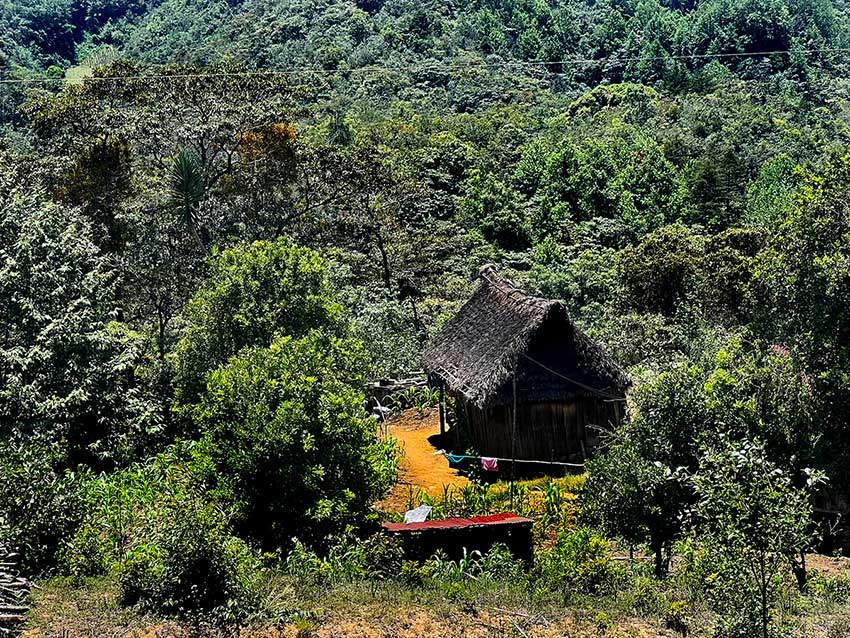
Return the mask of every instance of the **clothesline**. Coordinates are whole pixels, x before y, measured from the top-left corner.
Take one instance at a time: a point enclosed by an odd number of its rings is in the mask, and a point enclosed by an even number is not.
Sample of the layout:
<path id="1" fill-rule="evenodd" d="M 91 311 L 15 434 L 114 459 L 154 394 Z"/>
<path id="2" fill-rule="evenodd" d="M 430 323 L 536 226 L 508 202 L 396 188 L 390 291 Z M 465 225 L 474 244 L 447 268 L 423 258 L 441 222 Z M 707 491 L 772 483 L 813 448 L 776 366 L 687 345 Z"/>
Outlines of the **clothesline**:
<path id="1" fill-rule="evenodd" d="M 470 455 L 455 455 L 444 450 L 440 450 L 434 453 L 435 455 L 439 454 L 444 456 L 451 462 L 455 464 L 467 459 L 476 460 L 493 459 L 499 461 L 515 463 L 538 464 L 560 466 L 580 468 L 585 468 L 584 464 L 548 461 L 514 459 L 498 457 L 486 457 Z"/>

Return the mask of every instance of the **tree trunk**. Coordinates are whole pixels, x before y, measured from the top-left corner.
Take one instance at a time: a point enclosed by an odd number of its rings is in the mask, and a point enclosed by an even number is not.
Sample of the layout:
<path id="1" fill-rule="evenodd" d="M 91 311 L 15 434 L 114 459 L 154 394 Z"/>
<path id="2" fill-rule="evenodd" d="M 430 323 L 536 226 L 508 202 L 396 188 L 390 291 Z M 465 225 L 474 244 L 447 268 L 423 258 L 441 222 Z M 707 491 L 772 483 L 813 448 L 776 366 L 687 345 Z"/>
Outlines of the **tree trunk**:
<path id="1" fill-rule="evenodd" d="M 760 582 L 759 584 L 761 596 L 761 614 L 763 638 L 769 638 L 768 617 L 767 588 L 767 583 L 765 571 L 765 557 L 762 555 L 759 560 L 760 574 Z"/>
<path id="2" fill-rule="evenodd" d="M 160 361 L 164 361 L 165 357 L 165 319 L 162 307 L 162 301 L 160 300 L 157 304 L 158 337 L 158 353 Z"/>
<path id="3" fill-rule="evenodd" d="M 420 346 L 423 346 L 427 340 L 427 332 L 424 325 L 421 320 L 417 308 L 415 299 L 411 294 L 410 299 L 413 316 L 415 325 L 418 332 Z"/>
<path id="4" fill-rule="evenodd" d="M 657 543 L 651 548 L 654 550 L 655 558 L 655 576 L 660 579 L 664 577 L 665 573 L 663 557 L 663 543 Z"/>
<path id="5" fill-rule="evenodd" d="M 446 432 L 446 417 L 445 394 L 445 386 L 441 381 L 439 388 L 439 413 L 440 435 L 444 436 Z"/>
<path id="6" fill-rule="evenodd" d="M 790 556 L 792 571 L 796 579 L 799 591 L 804 594 L 807 593 L 807 576 L 806 557 L 805 552 L 800 552 L 800 559 L 798 561 L 796 555 Z"/>
<path id="7" fill-rule="evenodd" d="M 209 255 L 209 251 L 207 247 L 204 243 L 198 230 L 194 222 L 190 222 L 190 227 L 193 235 L 200 249 L 204 255 Z"/>
<path id="8" fill-rule="evenodd" d="M 392 293 L 392 280 L 389 262 L 384 242 L 379 229 L 376 228 L 374 232 L 377 247 L 381 257 L 382 265 L 382 275 L 384 284 L 388 292 Z"/>

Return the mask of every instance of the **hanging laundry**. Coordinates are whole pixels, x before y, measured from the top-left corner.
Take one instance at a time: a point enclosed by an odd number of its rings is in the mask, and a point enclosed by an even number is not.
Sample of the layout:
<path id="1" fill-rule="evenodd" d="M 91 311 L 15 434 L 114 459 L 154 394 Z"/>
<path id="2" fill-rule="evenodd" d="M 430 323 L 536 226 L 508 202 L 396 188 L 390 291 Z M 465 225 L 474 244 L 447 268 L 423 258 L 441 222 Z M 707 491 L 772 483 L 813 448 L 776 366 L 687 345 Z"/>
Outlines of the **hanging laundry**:
<path id="1" fill-rule="evenodd" d="M 457 464 L 461 462 L 468 457 L 464 455 L 457 455 L 450 453 L 446 453 L 446 457 L 451 464 Z"/>
<path id="2" fill-rule="evenodd" d="M 481 463 L 483 470 L 490 471 L 498 471 L 498 459 L 490 457 L 481 457 Z"/>

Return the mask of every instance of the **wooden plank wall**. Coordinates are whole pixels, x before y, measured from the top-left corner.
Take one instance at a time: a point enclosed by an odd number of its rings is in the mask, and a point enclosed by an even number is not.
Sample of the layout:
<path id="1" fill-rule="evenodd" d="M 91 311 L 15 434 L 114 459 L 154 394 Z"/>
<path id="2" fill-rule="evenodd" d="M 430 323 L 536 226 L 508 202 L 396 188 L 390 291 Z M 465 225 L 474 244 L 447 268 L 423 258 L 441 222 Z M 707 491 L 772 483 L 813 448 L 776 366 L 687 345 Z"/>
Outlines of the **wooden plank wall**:
<path id="1" fill-rule="evenodd" d="M 520 459 L 569 462 L 582 462 L 588 453 L 599 444 L 599 434 L 592 426 L 600 426 L 609 430 L 620 422 L 622 407 L 619 402 L 607 402 L 595 399 L 578 399 L 570 403 L 541 403 L 518 405 L 515 447 L 515 458 Z M 468 425 L 476 447 L 482 455 L 511 458 L 512 406 L 499 406 L 480 410 L 471 405 L 467 405 Z"/>

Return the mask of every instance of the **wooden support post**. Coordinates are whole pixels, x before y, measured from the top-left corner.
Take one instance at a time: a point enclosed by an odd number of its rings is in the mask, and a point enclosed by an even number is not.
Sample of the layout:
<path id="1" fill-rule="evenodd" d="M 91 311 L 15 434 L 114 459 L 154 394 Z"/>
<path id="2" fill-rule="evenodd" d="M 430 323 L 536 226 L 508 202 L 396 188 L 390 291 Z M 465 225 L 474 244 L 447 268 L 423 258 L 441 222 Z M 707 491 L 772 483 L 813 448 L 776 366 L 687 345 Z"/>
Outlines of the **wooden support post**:
<path id="1" fill-rule="evenodd" d="M 444 393 L 445 385 L 441 381 L 439 388 L 439 411 L 440 431 L 440 435 L 444 437 L 446 430 L 446 419 L 445 396 L 445 391 Z"/>
<path id="2" fill-rule="evenodd" d="M 516 372 L 517 362 L 515 359 L 513 368 L 512 383 L 513 404 L 512 413 L 511 440 L 511 471 L 510 494 L 510 506 L 512 511 L 514 506 L 514 490 L 515 468 L 515 461 L 516 457 L 515 450 L 516 428 L 517 418 L 517 393 Z"/>

